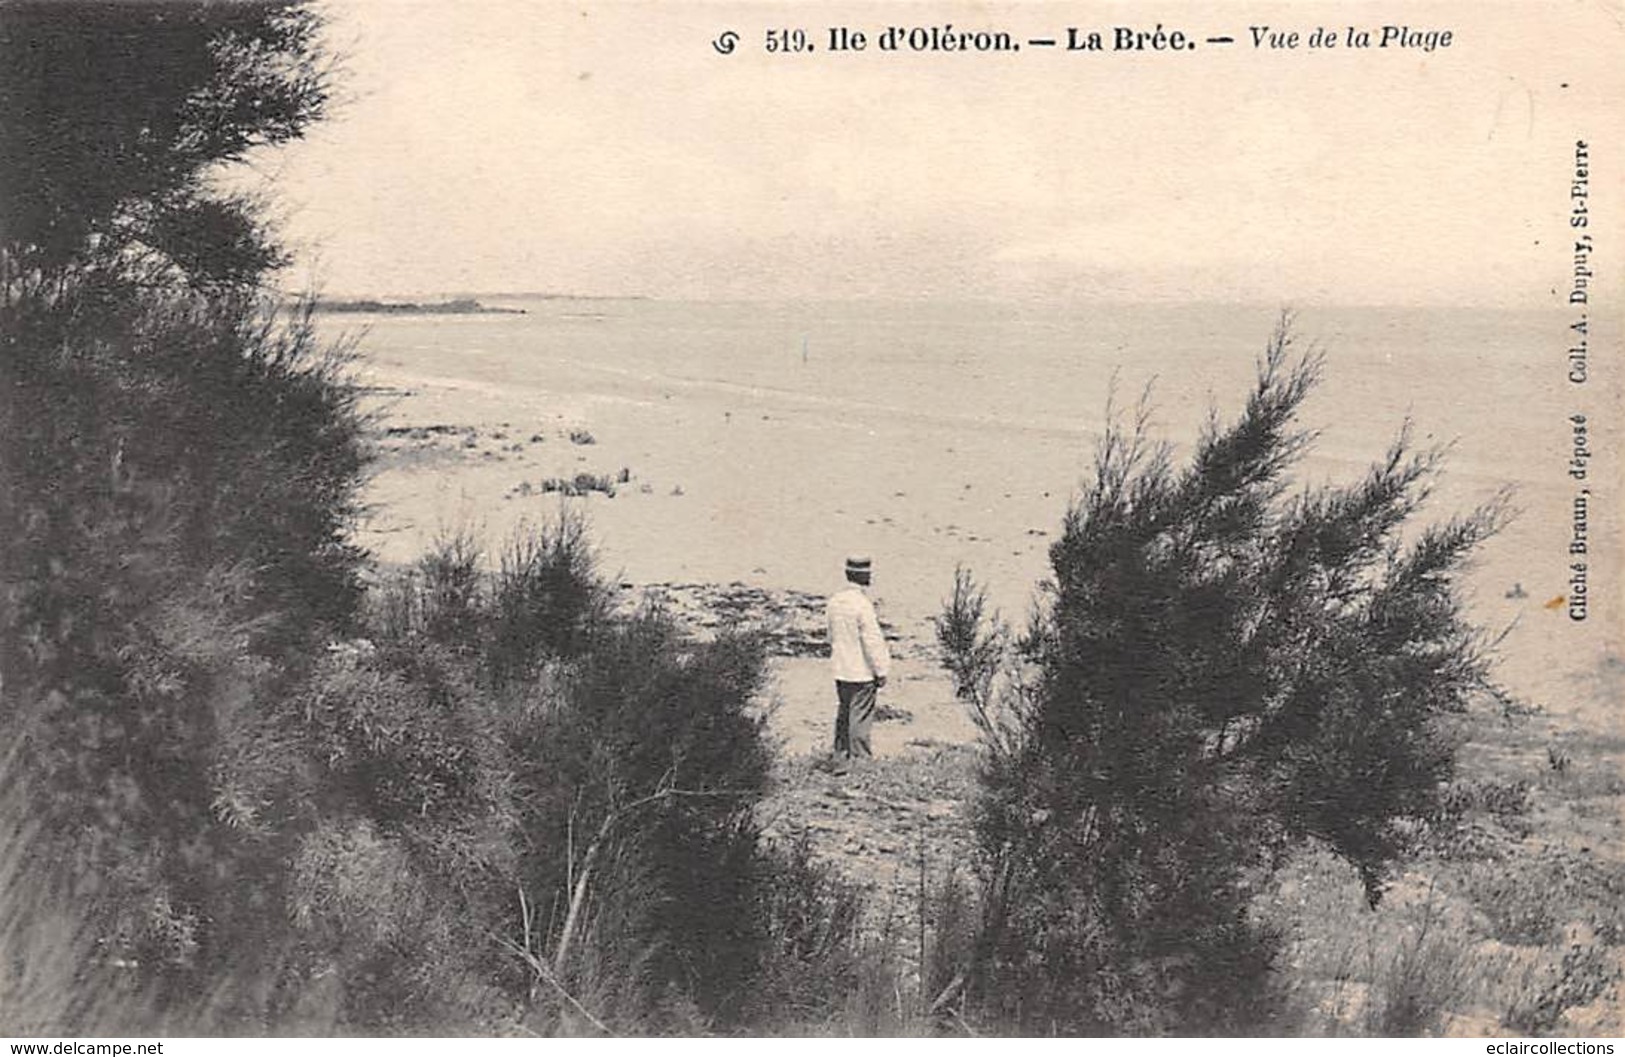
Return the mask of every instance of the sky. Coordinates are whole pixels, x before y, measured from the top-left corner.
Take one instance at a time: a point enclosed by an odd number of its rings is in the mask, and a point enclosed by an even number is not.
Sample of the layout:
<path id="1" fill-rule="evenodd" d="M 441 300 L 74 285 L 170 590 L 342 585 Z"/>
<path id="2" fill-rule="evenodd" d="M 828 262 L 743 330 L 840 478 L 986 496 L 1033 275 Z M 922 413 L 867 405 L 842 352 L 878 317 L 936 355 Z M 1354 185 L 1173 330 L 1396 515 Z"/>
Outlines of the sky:
<path id="1" fill-rule="evenodd" d="M 1538 4 L 1004 4 L 885 0 L 862 4 L 780 4 L 325 0 L 331 45 L 345 57 L 339 104 L 302 142 L 254 160 L 254 179 L 268 181 L 297 261 L 287 281 L 338 296 L 513 291 L 703 299 L 1041 299 L 1536 306 L 1555 303 L 1570 266 L 1568 215 L 1575 139 L 1599 139 L 1598 162 L 1616 177 L 1620 102 L 1625 99 L 1625 8 L 1617 1 Z M 1099 31 L 1160 24 L 1200 39 L 1230 34 L 1237 42 L 1182 52 L 1076 52 L 1028 47 L 1015 54 L 831 53 L 826 29 L 841 24 L 877 37 L 887 25 L 1009 30 L 1017 40 Z M 1345 30 L 1389 24 L 1452 31 L 1451 46 L 1436 50 L 1346 47 Z M 808 29 L 814 53 L 766 53 L 763 33 L 771 27 Z M 1297 49 L 1253 48 L 1251 25 L 1301 33 Z M 1319 25 L 1336 28 L 1339 48 L 1309 49 L 1307 36 Z M 712 47 L 725 29 L 741 35 L 730 55 Z"/>

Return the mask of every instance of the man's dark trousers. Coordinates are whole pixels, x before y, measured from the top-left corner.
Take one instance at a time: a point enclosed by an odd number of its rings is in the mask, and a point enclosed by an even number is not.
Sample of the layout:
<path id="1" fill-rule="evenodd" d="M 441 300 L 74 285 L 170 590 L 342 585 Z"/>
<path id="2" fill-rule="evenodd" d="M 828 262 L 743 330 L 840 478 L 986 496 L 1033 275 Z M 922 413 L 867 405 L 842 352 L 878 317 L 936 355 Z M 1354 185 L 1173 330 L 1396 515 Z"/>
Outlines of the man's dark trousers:
<path id="1" fill-rule="evenodd" d="M 870 758 L 872 754 L 870 739 L 870 729 L 876 707 L 877 681 L 850 682 L 837 680 L 838 711 L 835 724 L 834 753 L 837 757 L 852 758 Z"/>

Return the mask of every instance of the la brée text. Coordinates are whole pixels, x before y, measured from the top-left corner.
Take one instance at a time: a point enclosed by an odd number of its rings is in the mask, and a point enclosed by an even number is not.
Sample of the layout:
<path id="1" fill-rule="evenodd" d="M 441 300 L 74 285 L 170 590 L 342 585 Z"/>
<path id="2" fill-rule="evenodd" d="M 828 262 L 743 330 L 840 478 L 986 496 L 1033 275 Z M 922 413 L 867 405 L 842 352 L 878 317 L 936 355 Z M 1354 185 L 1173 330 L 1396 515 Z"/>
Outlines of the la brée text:
<path id="1" fill-rule="evenodd" d="M 1178 52 L 1195 50 L 1200 42 L 1206 46 L 1235 44 L 1236 37 L 1201 33 L 1162 24 L 1100 28 L 1067 27 L 1060 36 L 1031 36 L 994 28 L 967 28 L 948 23 L 924 26 L 889 26 L 867 30 L 844 26 L 827 27 L 822 46 L 835 53 L 859 51 L 961 53 L 1018 52 L 1025 46 L 1072 52 Z M 1394 25 L 1375 27 L 1319 27 L 1309 30 L 1283 29 L 1266 25 L 1252 25 L 1244 39 L 1257 49 L 1336 48 L 1412 49 L 1427 52 L 1452 46 L 1453 30 Z M 767 51 L 810 52 L 820 48 L 813 34 L 803 29 L 777 29 L 766 32 Z"/>

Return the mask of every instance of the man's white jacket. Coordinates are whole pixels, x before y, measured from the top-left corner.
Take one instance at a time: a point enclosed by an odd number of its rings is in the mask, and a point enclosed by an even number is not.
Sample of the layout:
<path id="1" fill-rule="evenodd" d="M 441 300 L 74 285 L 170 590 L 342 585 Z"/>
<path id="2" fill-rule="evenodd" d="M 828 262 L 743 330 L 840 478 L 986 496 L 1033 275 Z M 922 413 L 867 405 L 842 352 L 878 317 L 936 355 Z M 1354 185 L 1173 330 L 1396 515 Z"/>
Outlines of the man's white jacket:
<path id="1" fill-rule="evenodd" d="M 886 677 L 891 660 L 872 602 L 860 588 L 854 585 L 840 591 L 831 597 L 827 605 L 833 674 L 836 681 L 863 682 Z"/>

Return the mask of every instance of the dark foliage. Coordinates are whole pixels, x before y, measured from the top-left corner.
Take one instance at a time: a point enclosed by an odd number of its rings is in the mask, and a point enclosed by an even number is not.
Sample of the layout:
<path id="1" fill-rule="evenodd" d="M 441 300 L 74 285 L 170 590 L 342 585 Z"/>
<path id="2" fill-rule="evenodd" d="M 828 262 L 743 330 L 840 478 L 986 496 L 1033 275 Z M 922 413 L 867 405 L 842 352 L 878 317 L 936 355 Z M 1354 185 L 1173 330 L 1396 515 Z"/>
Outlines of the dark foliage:
<path id="1" fill-rule="evenodd" d="M 750 811 L 765 786 L 770 761 L 752 705 L 765 671 L 760 643 L 740 635 L 693 642 L 657 611 L 614 617 L 579 519 L 567 518 L 514 539 L 494 574 L 480 571 L 477 551 L 465 540 L 449 540 L 380 592 L 367 639 L 337 648 L 301 707 L 314 760 L 322 824 L 303 841 L 294 899 L 315 932 L 333 939 L 306 971 L 377 984 L 347 988 L 342 1023 L 359 1030 L 403 1030 L 455 1023 L 501 1024 L 488 1012 L 448 1004 L 440 982 L 461 979 L 464 999 L 506 995 L 505 1016 L 544 1030 L 725 1026 L 749 1009 L 772 944 L 761 909 L 778 873 L 758 842 Z M 385 898 L 352 898 L 377 883 Z"/>
<path id="2" fill-rule="evenodd" d="M 584 905 L 600 949 L 617 953 L 600 976 L 636 965 L 642 1000 L 622 1002 L 625 1011 L 651 1017 L 657 1010 L 639 1005 L 675 990 L 706 1020 L 731 1020 L 741 1012 L 767 940 L 755 907 L 759 875 L 756 835 L 749 811 L 765 787 L 770 763 L 759 716 L 749 710 L 764 675 L 764 654 L 758 640 L 726 635 L 710 643 L 689 642 L 662 613 L 648 612 L 601 626 L 584 652 L 543 654 L 556 660 L 542 680 L 569 701 L 566 709 L 533 699 L 512 735 L 525 829 L 535 849 L 523 864 L 527 889 L 567 903 L 589 857 L 616 858 L 614 877 Z M 546 564 L 532 568 L 530 579 L 557 588 Z M 503 576 L 497 601 L 521 592 L 511 575 Z M 556 593 L 592 605 L 592 591 Z M 511 650 L 512 637 L 496 641 L 498 651 Z"/>
<path id="3" fill-rule="evenodd" d="M 350 621 L 359 593 L 359 553 L 345 541 L 365 456 L 354 392 L 342 379 L 343 353 L 319 348 L 306 318 L 280 319 L 263 310 L 256 284 L 278 259 L 248 201 L 210 193 L 209 175 L 254 145 L 284 141 L 320 112 L 326 96 L 309 12 L 293 4 L 12 4 L 0 9 L 0 156 L 6 191 L 0 210 L 0 586 L 0 721 L 15 740 L 4 783 L 28 809 L 41 855 L 28 866 L 39 890 L 74 893 L 69 913 L 107 959 L 134 967 L 158 1010 L 205 993 L 226 958 L 248 979 L 280 958 L 290 794 L 262 803 L 247 791 L 300 786 L 274 707 L 333 628 Z"/>
<path id="4" fill-rule="evenodd" d="M 326 109 L 330 65 L 317 46 L 318 18 L 308 6 L 288 0 L 247 0 L 232 3 L 15 0 L 0 7 L 0 187 L 0 232 L 8 246 L 6 281 L 52 277 L 87 264 L 87 250 L 128 267 L 135 256 L 162 268 L 177 268 L 196 283 L 251 283 L 282 258 L 243 204 L 212 195 L 203 182 L 212 166 L 241 160 L 251 148 L 293 140 Z"/>
<path id="5" fill-rule="evenodd" d="M 519 534 L 501 556 L 492 602 L 492 643 L 489 654 L 492 678 L 503 681 L 532 676 L 547 659 L 578 657 L 608 617 L 609 594 L 594 572 L 594 560 L 583 519 L 565 514 L 551 532 Z"/>
<path id="6" fill-rule="evenodd" d="M 1249 916 L 1250 901 L 1288 848 L 1305 840 L 1321 840 L 1359 869 L 1373 904 L 1417 824 L 1433 814 L 1455 750 L 1445 719 L 1489 686 L 1478 636 L 1461 618 L 1452 577 L 1473 546 L 1497 527 L 1501 505 L 1403 537 L 1401 530 L 1424 498 L 1436 455 L 1412 453 L 1403 435 L 1360 483 L 1287 495 L 1287 471 L 1312 439 L 1292 423 L 1319 373 L 1317 359 L 1291 361 L 1284 326 L 1271 343 L 1244 412 L 1233 424 L 1210 423 L 1184 470 L 1136 429 L 1111 427 L 1099 448 L 1094 476 L 1050 552 L 1054 575 L 1021 648 L 1025 672 L 1003 697 L 1004 722 L 992 723 L 977 828 L 987 872 L 973 994 L 1001 1021 L 1061 1032 L 1257 1031 L 1268 1025 L 1268 977 L 1277 942 Z M 938 631 L 964 691 L 991 717 L 1000 710 L 986 679 L 988 633 L 974 633 L 976 592 L 962 583 Z"/>
<path id="7" fill-rule="evenodd" d="M 846 998 L 859 990 L 863 970 L 860 931 L 864 903 L 860 889 L 817 858 L 806 834 L 772 851 L 760 866 L 763 882 L 755 914 L 771 946 L 756 982 L 748 1024 L 808 1024 L 836 1016 Z"/>
<path id="8" fill-rule="evenodd" d="M 987 701 L 1007 643 L 1004 627 L 997 614 L 986 613 L 986 593 L 976 585 L 969 570 L 959 566 L 955 571 L 954 588 L 942 611 L 933 621 L 943 660 L 953 676 L 956 696 L 977 704 Z"/>

